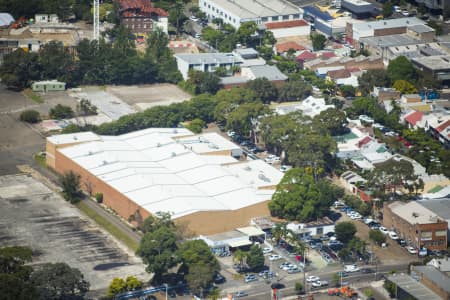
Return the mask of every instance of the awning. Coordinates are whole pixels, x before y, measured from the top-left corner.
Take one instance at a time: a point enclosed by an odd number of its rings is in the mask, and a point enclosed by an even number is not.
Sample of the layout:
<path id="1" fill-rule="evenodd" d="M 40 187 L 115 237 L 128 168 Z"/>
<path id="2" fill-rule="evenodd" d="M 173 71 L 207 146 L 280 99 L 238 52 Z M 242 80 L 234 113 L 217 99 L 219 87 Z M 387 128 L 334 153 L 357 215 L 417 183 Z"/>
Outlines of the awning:
<path id="1" fill-rule="evenodd" d="M 248 227 L 239 228 L 235 229 L 242 233 L 245 234 L 250 237 L 256 236 L 265 235 L 265 232 L 253 226 L 249 226 L 250 227 Z"/>
<path id="2" fill-rule="evenodd" d="M 230 247 L 235 248 L 243 246 L 251 245 L 253 243 L 249 240 L 236 240 L 238 241 L 233 241 L 228 243 Z"/>

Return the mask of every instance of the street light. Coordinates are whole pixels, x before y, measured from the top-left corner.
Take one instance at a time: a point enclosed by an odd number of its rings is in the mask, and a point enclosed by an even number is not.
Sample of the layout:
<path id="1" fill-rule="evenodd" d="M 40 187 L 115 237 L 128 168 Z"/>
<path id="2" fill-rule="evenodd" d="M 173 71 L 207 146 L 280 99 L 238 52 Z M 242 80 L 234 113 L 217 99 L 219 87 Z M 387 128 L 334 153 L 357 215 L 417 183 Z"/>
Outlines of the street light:
<path id="1" fill-rule="evenodd" d="M 166 283 L 164 283 L 165 289 L 165 300 L 168 300 L 168 284 Z"/>

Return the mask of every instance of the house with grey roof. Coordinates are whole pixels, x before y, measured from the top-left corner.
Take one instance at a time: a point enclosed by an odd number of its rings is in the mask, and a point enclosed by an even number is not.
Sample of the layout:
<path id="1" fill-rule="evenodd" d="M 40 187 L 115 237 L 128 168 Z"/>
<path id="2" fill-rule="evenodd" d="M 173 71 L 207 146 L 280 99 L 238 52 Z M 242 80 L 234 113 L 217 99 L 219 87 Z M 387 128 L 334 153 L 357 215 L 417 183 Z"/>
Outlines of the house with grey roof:
<path id="1" fill-rule="evenodd" d="M 189 77 L 189 71 L 194 70 L 204 72 L 214 72 L 217 68 L 222 67 L 228 70 L 235 66 L 239 66 L 243 63 L 242 59 L 238 56 L 232 53 L 200 53 L 196 54 L 175 54 L 174 57 L 176 58 L 178 69 L 182 75 L 184 80 L 187 80 Z"/>
<path id="2" fill-rule="evenodd" d="M 270 65 L 256 65 L 254 66 L 242 67 L 241 71 L 239 76 L 233 76 L 225 77 L 221 78 L 221 84 L 226 88 L 230 88 L 244 85 L 246 82 L 260 78 L 265 78 L 277 85 L 283 84 L 289 78 L 281 72 L 276 66 Z"/>

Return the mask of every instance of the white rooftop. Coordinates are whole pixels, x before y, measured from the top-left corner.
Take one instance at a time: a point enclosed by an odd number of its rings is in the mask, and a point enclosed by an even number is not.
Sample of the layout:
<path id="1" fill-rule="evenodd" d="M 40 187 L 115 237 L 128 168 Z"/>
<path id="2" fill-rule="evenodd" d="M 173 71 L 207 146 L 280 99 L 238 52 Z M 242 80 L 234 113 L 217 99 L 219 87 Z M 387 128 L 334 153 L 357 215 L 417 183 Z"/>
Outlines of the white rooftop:
<path id="1" fill-rule="evenodd" d="M 406 221 L 411 224 L 428 224 L 437 223 L 437 219 L 441 220 L 435 213 L 418 203 L 414 201 L 406 203 L 397 201 L 389 205 L 393 213 L 394 213 Z"/>
<path id="2" fill-rule="evenodd" d="M 100 138 L 99 136 L 91 132 L 82 132 L 78 133 L 68 134 L 55 135 L 47 138 L 51 143 L 56 145 L 74 143 L 93 141 L 99 140 Z"/>
<path id="3" fill-rule="evenodd" d="M 274 189 L 284 174 L 260 160 L 240 162 L 228 155 L 206 155 L 220 150 L 239 149 L 239 147 L 218 134 L 212 133 L 194 135 L 187 129 L 152 128 L 117 136 L 98 136 L 91 132 L 83 133 L 78 139 L 84 138 L 84 143 L 58 149 L 61 153 L 154 215 L 160 211 L 173 213 L 173 219 L 199 211 L 235 210 L 269 200 L 274 192 Z M 50 140 L 69 143 L 73 139 L 72 135 L 60 135 L 47 138 Z M 217 145 L 218 149 L 209 147 L 206 140 Z"/>

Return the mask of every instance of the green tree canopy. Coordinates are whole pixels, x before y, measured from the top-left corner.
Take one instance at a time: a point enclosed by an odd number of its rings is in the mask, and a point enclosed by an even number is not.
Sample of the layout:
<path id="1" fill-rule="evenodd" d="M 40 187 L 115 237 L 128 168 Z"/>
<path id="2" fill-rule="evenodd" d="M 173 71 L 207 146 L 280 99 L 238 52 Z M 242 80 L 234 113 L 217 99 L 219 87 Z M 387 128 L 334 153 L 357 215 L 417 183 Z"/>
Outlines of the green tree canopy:
<path id="1" fill-rule="evenodd" d="M 71 170 L 63 175 L 60 180 L 63 190 L 62 192 L 64 196 L 64 198 L 72 203 L 78 201 L 81 195 L 80 180 L 80 175 L 79 175 L 75 173 Z"/>
<path id="2" fill-rule="evenodd" d="M 381 87 L 389 87 L 391 83 L 391 81 L 386 70 L 382 69 L 377 69 L 375 70 L 368 70 L 365 72 L 358 78 L 359 88 L 363 95 L 369 95 L 372 91 L 374 86 Z"/>
<path id="3" fill-rule="evenodd" d="M 403 94 L 410 94 L 417 93 L 417 90 L 415 86 L 411 83 L 405 80 L 396 80 L 393 85 L 393 89 L 394 88 Z"/>
<path id="4" fill-rule="evenodd" d="M 311 86 L 302 81 L 288 81 L 280 87 L 279 92 L 279 100 L 284 101 L 297 101 L 302 100 L 309 96 L 311 94 L 312 90 Z"/>
<path id="5" fill-rule="evenodd" d="M 405 80 L 411 82 L 415 82 L 418 78 L 418 74 L 416 70 L 410 61 L 404 56 L 399 56 L 389 62 L 387 69 L 387 73 L 392 82 L 399 80 Z"/>
<path id="6" fill-rule="evenodd" d="M 335 231 L 337 239 L 343 243 L 347 243 L 351 240 L 352 240 L 357 230 L 355 225 L 351 222 L 339 222 L 335 227 Z"/>
<path id="7" fill-rule="evenodd" d="M 226 128 L 234 131 L 238 133 L 243 136 L 250 136 L 253 128 L 252 121 L 256 121 L 259 116 L 264 115 L 270 113 L 270 109 L 266 106 L 261 103 L 256 102 L 254 103 L 245 103 L 240 105 L 235 109 L 230 112 L 227 117 Z"/>
<path id="8" fill-rule="evenodd" d="M 41 67 L 38 61 L 39 58 L 37 53 L 31 52 L 26 52 L 20 48 L 8 54 L 3 57 L 3 62 L 0 66 L 0 77 L 2 82 L 9 88 L 15 90 L 21 90 L 26 87 L 30 86 L 31 82 L 40 78 Z"/>
<path id="9" fill-rule="evenodd" d="M 376 230 L 370 230 L 369 233 L 369 238 L 377 244 L 380 245 L 386 241 L 386 235 L 381 232 L 382 231 Z"/>
<path id="10" fill-rule="evenodd" d="M 324 35 L 316 33 L 314 33 L 310 35 L 311 38 L 314 51 L 318 51 L 324 49 L 327 39 Z"/>
<path id="11" fill-rule="evenodd" d="M 269 209 L 272 215 L 278 217 L 290 220 L 294 220 L 303 222 L 307 222 L 324 216 L 328 213 L 329 209 L 333 202 L 337 200 L 343 193 L 342 189 L 335 186 L 324 180 L 316 182 L 312 176 L 301 169 L 297 168 L 293 168 L 287 172 L 281 181 L 278 185 L 270 203 L 269 201 Z"/>
<path id="12" fill-rule="evenodd" d="M 273 83 L 271 82 L 266 78 L 257 78 L 257 79 L 249 81 L 246 85 L 247 88 L 255 92 L 256 96 L 264 103 L 269 103 L 272 101 L 276 101 L 277 99 L 278 93 L 277 89 Z"/>
<path id="13" fill-rule="evenodd" d="M 77 269 L 71 267 L 64 263 L 48 263 L 43 265 L 31 275 L 31 280 L 33 284 L 37 289 L 40 295 L 39 299 L 46 300 L 73 299 L 84 299 L 84 295 L 89 291 L 89 283 L 85 281 L 82 273 Z"/>
<path id="14" fill-rule="evenodd" d="M 265 261 L 263 252 L 261 248 L 257 245 L 253 245 L 247 255 L 247 259 L 246 261 L 249 268 L 253 270 L 257 270 L 263 267 L 264 265 L 264 261 Z"/>
<path id="15" fill-rule="evenodd" d="M 325 135 L 329 134 L 333 136 L 337 135 L 341 135 L 348 131 L 346 127 L 347 123 L 346 119 L 346 115 L 344 111 L 333 108 L 331 108 L 321 112 L 321 113 L 313 118 L 313 122 L 314 126 L 315 126 Z"/>

